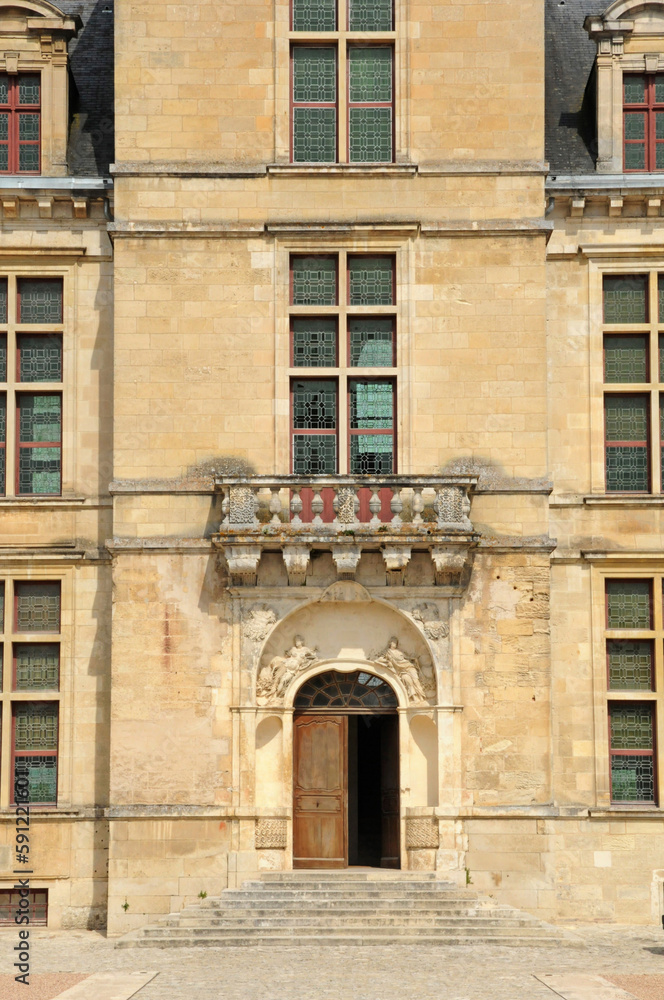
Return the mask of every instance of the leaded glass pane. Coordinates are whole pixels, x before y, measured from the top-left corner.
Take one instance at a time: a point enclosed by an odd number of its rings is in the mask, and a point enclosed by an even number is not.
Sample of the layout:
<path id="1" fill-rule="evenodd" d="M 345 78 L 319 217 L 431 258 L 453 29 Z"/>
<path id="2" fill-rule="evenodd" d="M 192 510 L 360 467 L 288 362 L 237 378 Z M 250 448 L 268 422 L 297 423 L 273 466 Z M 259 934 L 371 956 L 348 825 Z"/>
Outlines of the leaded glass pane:
<path id="1" fill-rule="evenodd" d="M 624 78 L 624 100 L 626 104 L 632 104 L 645 103 L 646 97 L 646 91 L 645 76 L 640 76 L 626 75 Z"/>
<path id="2" fill-rule="evenodd" d="M 7 377 L 7 339 L 5 333 L 0 336 L 0 382 L 5 382 Z"/>
<path id="3" fill-rule="evenodd" d="M 8 317 L 7 308 L 8 303 L 7 280 L 5 279 L 0 279 L 0 323 L 4 324 L 7 323 L 7 315 Z"/>
<path id="4" fill-rule="evenodd" d="M 607 628 L 612 629 L 651 629 L 651 593 L 650 580 L 606 580 L 607 608 Z"/>
<path id="5" fill-rule="evenodd" d="M 395 693 L 387 683 L 374 675 L 359 671 L 348 674 L 332 671 L 328 671 L 313 677 L 300 688 L 296 696 L 294 705 L 296 709 L 345 707 L 395 709 L 399 706 Z"/>
<path id="6" fill-rule="evenodd" d="M 649 488 L 648 461 L 647 450 L 646 446 L 624 446 L 606 445 L 606 486 L 607 492 L 647 492 Z"/>
<path id="7" fill-rule="evenodd" d="M 4 112 L 0 114 L 0 141 L 8 141 L 9 123 L 9 114 Z"/>
<path id="8" fill-rule="evenodd" d="M 393 29 L 393 0 L 350 0 L 349 11 L 349 30 L 354 31 L 389 31 Z"/>
<path id="9" fill-rule="evenodd" d="M 389 434 L 374 435 L 368 434 L 360 434 L 350 436 L 350 472 L 354 475 L 378 475 L 389 474 L 393 472 L 393 436 Z"/>
<path id="10" fill-rule="evenodd" d="M 647 445 L 648 425 L 647 396 L 607 396 L 605 400 L 606 454 L 606 488 L 608 492 L 632 492 L 647 491 L 649 487 L 649 475 Z"/>
<path id="11" fill-rule="evenodd" d="M 353 46 L 348 50 L 349 70 L 349 100 L 353 103 L 363 103 L 392 102 L 392 47 L 371 47 Z"/>
<path id="12" fill-rule="evenodd" d="M 15 665 L 15 690 L 57 690 L 59 682 L 59 646 L 55 644 L 18 644 L 14 647 Z"/>
<path id="13" fill-rule="evenodd" d="M 24 704 L 15 704 L 14 712 L 15 724 L 15 752 L 34 751 L 50 751 L 57 750 L 58 726 L 58 705 L 46 703 L 36 704 L 28 703 Z"/>
<path id="14" fill-rule="evenodd" d="M 357 367 L 392 367 L 394 363 L 394 331 L 393 322 L 390 318 L 366 317 L 349 318 L 350 365 Z"/>
<path id="15" fill-rule="evenodd" d="M 19 462 L 18 493 L 22 495 L 56 495 L 60 493 L 61 485 L 61 451 L 60 447 L 42 448 L 21 448 L 19 450 Z"/>
<path id="16" fill-rule="evenodd" d="M 641 143 L 629 143 L 625 145 L 625 170 L 645 170 L 646 166 L 645 155 L 645 144 Z"/>
<path id="17" fill-rule="evenodd" d="M 18 101 L 19 105 L 36 105 L 40 103 L 40 79 L 39 75 L 21 75 L 18 79 Z"/>
<path id="18" fill-rule="evenodd" d="M 38 141 L 39 137 L 39 116 L 36 114 L 29 114 L 23 113 L 18 115 L 19 123 L 19 140 L 24 141 Z"/>
<path id="19" fill-rule="evenodd" d="M 655 115 L 655 123 L 656 139 L 660 140 L 664 139 L 664 112 L 656 112 Z"/>
<path id="20" fill-rule="evenodd" d="M 5 74 L 0 74 L 0 104 L 9 104 L 9 77 Z"/>
<path id="21" fill-rule="evenodd" d="M 8 172 L 8 150 L 7 146 L 0 146 L 0 172 Z M 0 121 L 2 117 L 0 114 Z"/>
<path id="22" fill-rule="evenodd" d="M 336 158 L 336 108 L 294 107 L 293 112 L 293 162 L 311 163 L 334 162 Z"/>
<path id="23" fill-rule="evenodd" d="M 393 283 L 393 258 L 386 256 L 361 256 L 349 258 L 348 265 L 349 271 L 350 305 L 392 305 L 394 300 Z"/>
<path id="24" fill-rule="evenodd" d="M 336 429 L 336 383 L 332 381 L 312 380 L 293 383 L 293 426 L 298 429 Z"/>
<path id="25" fill-rule="evenodd" d="M 292 323 L 293 351 L 293 366 L 334 367 L 337 362 L 337 327 L 335 318 L 293 318 Z"/>
<path id="26" fill-rule="evenodd" d="M 305 256 L 307 257 L 292 257 L 293 305 L 335 305 L 337 300 L 337 258 L 327 257 Z"/>
<path id="27" fill-rule="evenodd" d="M 57 395 L 46 395 L 22 394 L 19 398 L 19 442 L 24 443 L 47 442 L 51 443 L 60 441 L 61 433 L 61 397 Z"/>
<path id="28" fill-rule="evenodd" d="M 630 112 L 625 114 L 624 119 L 624 138 L 627 140 L 645 140 L 645 125 L 646 117 L 645 113 L 637 112 Z"/>
<path id="29" fill-rule="evenodd" d="M 610 640 L 607 643 L 607 650 L 609 685 L 610 690 L 652 690 L 652 672 L 653 656 L 652 643 L 648 641 Z"/>
<path id="30" fill-rule="evenodd" d="M 19 171 L 32 172 L 39 172 L 39 150 L 37 145 L 19 145 Z"/>
<path id="31" fill-rule="evenodd" d="M 21 279 L 19 283 L 20 303 L 20 310 L 19 323 L 62 323 L 62 281 L 58 279 Z"/>
<path id="32" fill-rule="evenodd" d="M 660 74 L 655 75 L 655 103 L 664 103 L 664 75 Z"/>
<path id="33" fill-rule="evenodd" d="M 647 275 L 642 275 L 624 277 L 620 276 L 604 276 L 604 322 L 609 323 L 644 323 L 648 321 L 647 306 Z"/>
<path id="34" fill-rule="evenodd" d="M 300 103 L 334 103 L 336 99 L 336 49 L 331 47 L 294 46 L 293 51 L 293 101 Z"/>
<path id="35" fill-rule="evenodd" d="M 611 750 L 648 750 L 653 748 L 653 715 L 650 705 L 637 705 L 615 706 L 611 707 Z"/>
<path id="36" fill-rule="evenodd" d="M 56 582 L 17 582 L 15 586 L 16 606 L 16 632 L 46 632 L 57 633 L 60 629 L 60 584 Z"/>
<path id="37" fill-rule="evenodd" d="M 393 157 L 392 150 L 392 108 L 362 108 L 352 107 L 349 111 L 349 156 L 351 162 L 391 162 Z"/>
<path id="38" fill-rule="evenodd" d="M 393 384 L 389 382 L 367 382 L 351 381 L 349 385 L 350 395 L 350 425 L 352 429 L 368 429 L 391 428 L 393 423 Z"/>
<path id="39" fill-rule="evenodd" d="M 654 773 L 654 761 L 652 755 L 611 755 L 611 774 L 612 800 L 622 802 L 655 802 Z"/>
<path id="40" fill-rule="evenodd" d="M 293 0 L 293 31 L 336 31 L 336 0 Z"/>
<path id="41" fill-rule="evenodd" d="M 62 341 L 60 337 L 45 335 L 20 335 L 18 341 L 20 362 L 19 371 L 19 381 L 26 382 L 62 381 Z"/>
<path id="42" fill-rule="evenodd" d="M 33 803 L 55 803 L 57 795 L 57 757 L 53 755 L 32 755 L 28 756 L 15 756 L 15 780 L 18 785 L 15 795 L 15 801 L 27 801 Z M 28 793 L 27 798 L 18 792 L 20 778 L 27 777 L 28 783 Z"/>
<path id="43" fill-rule="evenodd" d="M 646 336 L 632 336 L 606 335 L 604 341 L 605 383 L 615 383 L 646 382 L 648 373 L 647 356 L 648 341 Z"/>
<path id="44" fill-rule="evenodd" d="M 294 474 L 313 475 L 335 474 L 337 469 L 336 448 L 336 435 L 302 435 L 294 434 L 293 439 L 293 470 Z"/>
<path id="45" fill-rule="evenodd" d="M 655 166 L 656 170 L 664 170 L 664 142 L 656 142 L 655 152 L 656 150 L 656 161 Z M 664 139 L 664 114 L 657 117 L 662 119 L 661 125 L 663 134 L 661 139 Z M 659 121 L 658 123 L 658 129 L 659 127 Z"/>

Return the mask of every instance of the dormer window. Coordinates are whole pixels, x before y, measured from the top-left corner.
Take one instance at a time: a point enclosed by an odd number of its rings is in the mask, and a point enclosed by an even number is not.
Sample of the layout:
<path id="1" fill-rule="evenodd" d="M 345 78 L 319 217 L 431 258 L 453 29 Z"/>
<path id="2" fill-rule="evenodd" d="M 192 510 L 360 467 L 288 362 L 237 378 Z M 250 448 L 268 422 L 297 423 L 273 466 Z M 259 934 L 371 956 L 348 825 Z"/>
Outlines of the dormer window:
<path id="1" fill-rule="evenodd" d="M 41 79 L 38 73 L 28 74 L 0 74 L 0 173 L 13 174 L 40 174 L 41 158 L 40 154 L 41 112 Z"/>
<path id="2" fill-rule="evenodd" d="M 623 121 L 624 167 L 625 172 L 640 171 L 664 171 L 664 74 L 625 74 L 623 78 Z"/>

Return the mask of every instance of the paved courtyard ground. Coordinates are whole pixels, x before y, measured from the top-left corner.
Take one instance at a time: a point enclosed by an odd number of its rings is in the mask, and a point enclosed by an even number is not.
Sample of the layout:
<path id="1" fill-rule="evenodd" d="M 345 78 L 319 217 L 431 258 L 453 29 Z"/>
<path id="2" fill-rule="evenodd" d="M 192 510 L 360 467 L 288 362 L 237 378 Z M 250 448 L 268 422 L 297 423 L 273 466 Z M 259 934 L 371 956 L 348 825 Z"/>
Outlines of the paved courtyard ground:
<path id="1" fill-rule="evenodd" d="M 13 983 L 11 952 L 17 936 L 10 930 L 0 932 L 0 1000 L 54 1000 L 67 987 L 56 984 L 51 974 L 83 974 L 94 977 L 65 994 L 65 1000 L 128 999 L 126 972 L 139 971 L 159 973 L 134 994 L 135 1000 L 368 1000 L 556 1000 L 561 996 L 568 1000 L 664 1000 L 664 933 L 655 928 L 583 926 L 573 928 L 586 944 L 580 948 L 513 948 L 478 946 L 436 947 L 403 946 L 367 948 L 319 947 L 272 950 L 264 947 L 208 949 L 115 949 L 113 941 L 96 932 L 32 930 L 32 985 L 29 990 Z M 555 992 L 541 980 L 547 977 L 563 992 Z M 101 980 L 116 986 L 104 991 L 94 983 Z M 615 982 L 603 984 L 595 976 Z"/>

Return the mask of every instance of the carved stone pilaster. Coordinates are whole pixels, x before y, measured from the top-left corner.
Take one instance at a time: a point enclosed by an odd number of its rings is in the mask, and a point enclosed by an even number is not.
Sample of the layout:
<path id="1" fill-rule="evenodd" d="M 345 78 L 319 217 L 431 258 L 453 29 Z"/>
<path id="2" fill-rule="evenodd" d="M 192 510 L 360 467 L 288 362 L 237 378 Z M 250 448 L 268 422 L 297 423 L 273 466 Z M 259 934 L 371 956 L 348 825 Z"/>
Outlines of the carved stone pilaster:
<path id="1" fill-rule="evenodd" d="M 411 558 L 411 547 L 399 545 L 386 545 L 382 547 L 382 554 L 386 569 L 386 581 L 389 586 L 402 586 L 404 582 L 405 571 Z"/>
<path id="2" fill-rule="evenodd" d="M 434 567 L 436 584 L 457 586 L 462 583 L 469 568 L 471 559 L 471 550 L 464 546 L 445 545 L 447 546 L 433 546 L 430 551 Z"/>
<path id="3" fill-rule="evenodd" d="M 289 586 L 305 586 L 307 569 L 310 561 L 310 547 L 306 545 L 285 545 L 283 549 L 283 558 L 288 575 Z"/>
<path id="4" fill-rule="evenodd" d="M 232 586 L 255 586 L 257 582 L 257 572 L 261 554 L 260 546 L 246 545 L 244 546 L 226 546 L 225 555 L 230 570 L 231 582 Z"/>
<path id="5" fill-rule="evenodd" d="M 362 552 L 361 546 L 356 545 L 348 546 L 332 545 L 332 556 L 338 573 L 339 579 L 354 579 L 355 574 Z"/>

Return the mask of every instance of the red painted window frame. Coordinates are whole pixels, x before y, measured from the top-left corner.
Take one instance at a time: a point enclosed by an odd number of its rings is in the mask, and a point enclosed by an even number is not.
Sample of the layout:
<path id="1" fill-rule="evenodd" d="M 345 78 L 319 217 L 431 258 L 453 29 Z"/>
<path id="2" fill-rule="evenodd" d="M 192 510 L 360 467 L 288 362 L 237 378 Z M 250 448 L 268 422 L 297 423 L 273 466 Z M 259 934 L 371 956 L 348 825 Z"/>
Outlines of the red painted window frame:
<path id="1" fill-rule="evenodd" d="M 35 176 L 41 174 L 41 152 L 42 130 L 41 99 L 39 104 L 18 104 L 18 90 L 20 77 L 31 76 L 39 78 L 40 99 L 42 90 L 41 83 L 41 74 L 37 72 L 27 72 L 18 74 L 0 74 L 0 78 L 4 76 L 8 82 L 8 102 L 0 105 L 0 113 L 8 113 L 8 140 L 0 140 L 0 146 L 6 146 L 8 150 L 8 170 L 0 171 L 2 175 L 18 174 Z M 39 128 L 39 138 L 35 140 L 19 140 L 19 117 L 21 113 L 35 114 L 38 118 Z M 39 170 L 19 170 L 19 152 L 22 145 L 37 146 L 40 165 Z"/>
<path id="2" fill-rule="evenodd" d="M 16 451 L 14 492 L 17 497 L 38 496 L 58 496 L 62 494 L 62 399 L 63 395 L 61 391 L 36 392 L 28 389 L 16 392 L 15 403 L 16 408 L 15 423 L 15 445 Z M 30 442 L 20 441 L 20 413 L 21 399 L 27 395 L 40 395 L 59 396 L 61 408 L 60 412 L 61 418 L 60 428 L 61 432 L 59 441 L 39 442 Z M 57 493 L 50 494 L 28 493 L 19 492 L 20 466 L 20 450 L 27 448 L 56 448 L 60 448 L 60 488 Z M 28 383 L 32 385 L 39 385 L 39 383 Z"/>
<path id="3" fill-rule="evenodd" d="M 22 305 L 22 288 L 26 283 L 35 282 L 46 282 L 57 283 L 60 288 L 60 316 L 59 320 L 43 325 L 52 326 L 62 325 L 63 321 L 64 297 L 64 286 L 63 279 L 59 277 L 53 278 L 49 276 L 42 277 L 32 276 L 24 276 L 17 278 L 17 325 L 37 325 L 28 320 L 24 322 L 21 315 Z"/>
<path id="4" fill-rule="evenodd" d="M 61 634 L 62 604 L 62 585 L 60 580 L 31 580 L 15 580 L 13 590 L 13 633 L 17 635 L 36 635 L 53 636 Z M 18 600 L 20 588 L 24 584 L 34 586 L 40 584 L 45 586 L 48 585 L 58 589 L 60 599 L 59 608 L 58 630 L 54 632 L 31 632 L 27 630 L 20 630 L 18 627 Z"/>
<path id="5" fill-rule="evenodd" d="M 346 64 L 346 137 L 347 163 L 377 165 L 395 162 L 395 48 L 393 44 L 389 43 L 365 41 L 347 43 Z M 349 54 L 351 48 L 388 48 L 391 52 L 392 82 L 391 86 L 392 98 L 390 102 L 350 102 L 350 71 L 351 63 Z M 350 160 L 350 128 L 351 108 L 391 108 L 391 160 L 372 160 L 368 161 L 356 160 Z"/>
<path id="6" fill-rule="evenodd" d="M 649 172 L 657 172 L 656 161 L 656 148 L 658 144 L 664 145 L 664 139 L 656 140 L 656 113 L 664 113 L 664 102 L 656 102 L 655 97 L 655 77 L 663 74 L 629 73 L 623 75 L 623 168 L 624 172 L 644 173 Z M 641 144 L 643 140 L 629 140 L 625 138 L 625 129 L 624 125 L 626 114 L 634 112 L 644 113 L 646 117 L 645 137 L 643 141 L 645 145 L 645 156 L 646 164 L 645 169 L 627 168 L 625 164 L 625 154 L 627 145 Z M 625 101 L 625 83 L 628 78 L 638 78 L 645 80 L 645 102 L 638 104 L 632 104 Z"/>
<path id="7" fill-rule="evenodd" d="M 644 490 L 610 490 L 611 495 L 646 495 L 652 491 L 652 460 L 650 443 L 652 435 L 650 405 L 650 393 L 638 392 L 613 391 L 604 393 L 603 405 L 604 409 L 603 417 L 604 425 L 604 458 L 605 480 L 605 491 L 609 492 L 606 480 L 607 464 L 607 447 L 645 447 L 647 462 L 647 484 Z M 606 402 L 610 396 L 619 396 L 643 397 L 646 401 L 647 427 L 647 436 L 645 441 L 608 441 L 606 431 Z"/>
<path id="8" fill-rule="evenodd" d="M 30 926 L 48 926 L 48 889 L 44 888 L 30 889 L 28 891 Z M 4 888 L 0 890 L 0 927 L 16 927 L 15 916 L 18 910 L 18 904 L 21 897 L 16 889 Z M 8 916 L 3 916 L 3 910 L 8 910 Z M 6 904 L 2 901 L 7 898 Z"/>
<path id="9" fill-rule="evenodd" d="M 45 645 L 56 647 L 58 652 L 58 681 L 57 686 L 51 689 L 35 689 L 38 691 L 49 690 L 55 693 L 60 692 L 61 643 L 50 641 L 42 642 L 12 642 L 12 691 L 19 694 L 24 694 L 28 693 L 28 689 L 17 689 L 17 678 L 16 673 L 17 659 L 16 652 L 18 646 Z M 48 636 L 52 633 L 46 633 Z"/>
<path id="10" fill-rule="evenodd" d="M 289 339 L 289 363 L 291 368 L 296 368 L 294 352 L 294 337 L 293 322 L 297 320 L 306 319 L 316 320 L 319 319 L 330 319 L 334 321 L 335 325 L 335 364 L 331 366 L 300 366 L 305 370 L 308 368 L 313 368 L 322 372 L 331 372 L 338 368 L 339 364 L 339 318 L 337 314 L 316 316 L 307 313 L 302 315 L 294 314 L 290 314 Z"/>
<path id="11" fill-rule="evenodd" d="M 337 254 L 323 253 L 311 252 L 313 253 L 299 253 L 291 254 L 289 258 L 289 303 L 296 308 L 317 308 L 316 303 L 311 306 L 304 306 L 294 303 L 293 260 L 297 259 L 302 259 L 308 257 L 315 257 L 325 259 L 334 260 L 335 264 L 335 301 L 332 305 L 336 307 L 339 305 L 339 258 Z M 331 308 L 331 306 L 320 306 L 320 308 Z"/>
<path id="12" fill-rule="evenodd" d="M 626 800 L 614 799 L 612 777 L 612 756 L 638 756 L 651 757 L 653 761 L 653 799 L 628 800 L 629 805 L 640 805 L 657 806 L 658 802 L 657 734 L 657 725 L 656 705 L 654 701 L 644 701 L 637 699 L 632 699 L 628 701 L 618 700 L 609 700 L 607 713 L 609 758 L 610 793 L 612 804 L 625 803 Z M 611 738 L 611 716 L 613 708 L 647 707 L 651 715 L 652 722 L 653 744 L 651 750 L 616 750 L 612 747 Z"/>
<path id="13" fill-rule="evenodd" d="M 307 375 L 302 377 L 296 376 L 291 377 L 289 390 L 290 404 L 290 468 L 293 469 L 293 446 L 295 434 L 302 435 L 330 435 L 335 437 L 337 441 L 336 454 L 336 461 L 337 469 L 328 475 L 338 475 L 339 457 L 339 376 L 329 376 Z M 335 384 L 336 406 L 336 426 L 334 429 L 294 428 L 294 381 L 327 381 Z M 322 373 L 327 369 L 321 368 Z"/>
<path id="14" fill-rule="evenodd" d="M 351 371 L 357 368 L 363 368 L 364 366 L 351 364 L 350 320 L 354 319 L 380 319 L 382 320 L 387 319 L 391 320 L 392 328 L 392 368 L 396 368 L 396 317 L 393 315 L 370 315 L 349 313 L 347 316 L 346 339 L 346 355 L 348 363 L 347 368 Z M 377 366 L 371 370 L 374 370 L 378 373 L 383 369 Z"/>
<path id="15" fill-rule="evenodd" d="M 16 744 L 15 727 L 17 707 L 28 704 L 35 706 L 56 705 L 57 731 L 56 749 L 52 751 L 36 750 L 22 750 L 17 754 L 22 757 L 31 756 L 51 756 L 56 758 L 56 795 L 54 801 L 38 803 L 30 801 L 30 805 L 39 805 L 43 807 L 57 806 L 57 800 L 59 765 L 60 716 L 60 701 L 52 700 L 26 699 L 12 701 L 11 767 L 11 804 L 15 806 L 15 770 Z"/>
<path id="16" fill-rule="evenodd" d="M 392 377 L 349 376 L 347 380 L 348 384 L 346 405 L 347 409 L 348 461 L 350 467 L 351 440 L 353 436 L 381 434 L 386 435 L 391 435 L 393 440 L 393 467 L 391 475 L 397 474 L 397 394 L 396 378 Z M 350 386 L 351 382 L 370 383 L 388 383 L 392 385 L 392 427 L 375 429 L 359 428 L 355 429 L 351 428 L 351 391 Z M 354 475 L 349 470 L 349 475 Z"/>
<path id="17" fill-rule="evenodd" d="M 290 122 L 290 162 L 300 165 L 333 164 L 339 162 L 339 65 L 338 46 L 337 42 L 314 41 L 308 42 L 304 41 L 292 43 L 290 47 L 289 60 L 289 102 L 290 108 L 289 112 Z M 293 54 L 295 49 L 304 47 L 309 48 L 318 48 L 335 49 L 335 73 L 336 85 L 335 89 L 336 97 L 335 102 L 295 102 L 293 93 L 294 83 L 294 76 L 293 72 L 294 58 Z M 335 108 L 335 155 L 333 159 L 328 161 L 294 161 L 294 110 L 296 108 Z"/>

